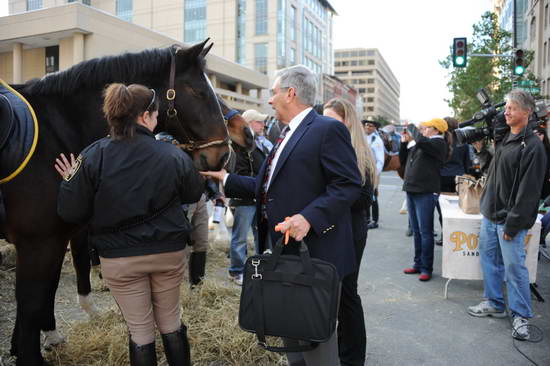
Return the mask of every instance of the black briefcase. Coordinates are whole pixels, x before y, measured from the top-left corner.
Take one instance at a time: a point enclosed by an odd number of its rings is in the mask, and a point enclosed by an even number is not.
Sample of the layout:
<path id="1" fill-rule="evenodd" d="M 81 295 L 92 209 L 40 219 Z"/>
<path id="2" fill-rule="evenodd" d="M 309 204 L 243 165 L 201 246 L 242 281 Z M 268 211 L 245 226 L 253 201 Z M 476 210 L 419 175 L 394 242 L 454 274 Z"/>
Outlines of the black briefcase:
<path id="1" fill-rule="evenodd" d="M 303 241 L 300 244 L 300 255 L 282 255 L 282 238 L 277 243 L 272 254 L 257 255 L 248 258 L 245 266 L 239 313 L 239 324 L 242 329 L 256 334 L 259 345 L 267 350 L 277 352 L 299 352 L 313 349 L 320 343 L 328 341 L 336 328 L 340 286 L 337 272 L 335 266 L 328 262 L 310 257 L 307 247 Z M 274 336 L 306 341 L 295 347 L 276 347 L 267 345 L 265 336 Z"/>

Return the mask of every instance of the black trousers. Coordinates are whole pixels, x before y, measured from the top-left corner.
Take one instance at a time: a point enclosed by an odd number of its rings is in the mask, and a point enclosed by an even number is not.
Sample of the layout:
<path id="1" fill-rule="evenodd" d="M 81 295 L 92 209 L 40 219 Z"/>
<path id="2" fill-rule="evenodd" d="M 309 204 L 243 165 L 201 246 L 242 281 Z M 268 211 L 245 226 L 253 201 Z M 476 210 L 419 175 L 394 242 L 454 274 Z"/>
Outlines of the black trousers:
<path id="1" fill-rule="evenodd" d="M 358 293 L 358 282 L 359 268 L 366 243 L 368 231 L 367 223 L 366 212 L 362 211 L 360 212 L 352 212 L 352 226 L 357 266 L 356 271 L 348 275 L 342 279 L 342 284 L 338 320 L 338 326 L 337 330 L 338 338 L 339 357 L 342 366 L 360 365 L 363 366 L 366 358 L 366 345 L 367 341 L 366 334 L 364 314 L 361 299 Z"/>
<path id="2" fill-rule="evenodd" d="M 368 209 L 366 213 L 367 221 L 367 222 L 372 221 L 377 223 L 379 220 L 379 214 L 378 193 L 378 189 L 374 189 L 374 195 L 372 203 L 370 209 Z M 372 210 L 372 214 L 371 216 L 371 212 Z"/>

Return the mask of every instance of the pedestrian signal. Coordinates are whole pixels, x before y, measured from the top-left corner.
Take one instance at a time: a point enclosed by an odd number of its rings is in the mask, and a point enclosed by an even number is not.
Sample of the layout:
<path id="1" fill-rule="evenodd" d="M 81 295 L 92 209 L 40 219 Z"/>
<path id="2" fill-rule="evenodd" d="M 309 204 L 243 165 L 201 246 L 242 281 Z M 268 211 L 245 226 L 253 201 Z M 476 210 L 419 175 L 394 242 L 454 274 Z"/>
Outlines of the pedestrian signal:
<path id="1" fill-rule="evenodd" d="M 453 43 L 452 55 L 454 67 L 466 67 L 467 63 L 467 38 L 463 37 L 459 38 L 454 38 Z"/>
<path id="2" fill-rule="evenodd" d="M 525 71 L 524 52 L 522 49 L 519 49 L 515 51 L 514 58 L 514 74 L 519 76 L 523 75 Z"/>

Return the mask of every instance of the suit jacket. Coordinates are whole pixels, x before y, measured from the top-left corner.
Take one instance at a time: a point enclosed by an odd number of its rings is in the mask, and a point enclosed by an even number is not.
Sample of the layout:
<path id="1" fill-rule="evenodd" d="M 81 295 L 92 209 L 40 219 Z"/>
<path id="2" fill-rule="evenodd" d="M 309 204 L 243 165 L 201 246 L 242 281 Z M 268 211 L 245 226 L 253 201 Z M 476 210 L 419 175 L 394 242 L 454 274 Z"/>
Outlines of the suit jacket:
<path id="1" fill-rule="evenodd" d="M 267 192 L 267 222 L 261 218 L 261 192 L 268 158 L 262 166 L 256 178 L 229 174 L 225 184 L 225 192 L 228 197 L 256 198 L 260 248 L 264 251 L 267 235 L 270 235 L 273 243 L 280 238 L 281 234 L 274 231 L 274 225 L 295 214 L 302 214 L 311 225 L 310 231 L 304 239 L 312 257 L 327 261 L 335 265 L 341 278 L 355 270 L 356 266 L 351 227 L 350 206 L 359 198 L 361 187 L 361 178 L 357 167 L 356 156 L 351 144 L 350 134 L 344 124 L 333 119 L 318 115 L 313 109 L 302 121 L 285 146 L 274 169 L 270 185 Z M 283 253 L 298 254 L 298 243 L 291 241 Z"/>

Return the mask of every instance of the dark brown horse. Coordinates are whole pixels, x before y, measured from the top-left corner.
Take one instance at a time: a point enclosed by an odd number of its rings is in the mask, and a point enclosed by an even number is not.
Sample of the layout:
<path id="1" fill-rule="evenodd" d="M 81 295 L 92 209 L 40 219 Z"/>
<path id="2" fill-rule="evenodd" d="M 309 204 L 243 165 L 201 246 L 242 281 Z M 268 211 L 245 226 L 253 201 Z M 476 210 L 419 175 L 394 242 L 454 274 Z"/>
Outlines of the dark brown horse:
<path id="1" fill-rule="evenodd" d="M 394 151 L 394 150 L 391 138 L 389 134 L 379 130 L 379 134 L 383 142 L 384 146 L 385 153 L 384 160 L 384 166 L 383 171 L 395 171 L 398 173 L 399 177 L 404 178 L 404 166 L 402 166 L 399 157 L 398 152 Z"/>
<path id="2" fill-rule="evenodd" d="M 219 170 L 229 155 L 228 135 L 217 99 L 204 74 L 204 59 L 211 46 L 205 48 L 206 41 L 186 49 L 175 47 L 148 50 L 138 53 L 106 57 L 83 62 L 67 70 L 14 87 L 33 106 L 39 121 L 40 133 L 36 150 L 27 167 L 14 179 L 0 187 L 4 197 L 7 214 L 6 230 L 8 238 L 17 247 L 16 293 L 17 307 L 16 321 L 12 337 L 11 353 L 17 357 L 17 365 L 43 365 L 43 359 L 40 350 L 40 330 L 49 331 L 55 330 L 54 301 L 62 264 L 68 240 L 83 229 L 62 222 L 56 213 L 56 202 L 60 178 L 53 168 L 53 162 L 60 153 L 78 152 L 91 143 L 107 134 L 107 124 L 101 112 L 103 90 L 106 85 L 115 82 L 144 84 L 154 89 L 162 97 L 159 114 L 159 130 L 168 132 L 182 142 L 199 169 Z"/>

